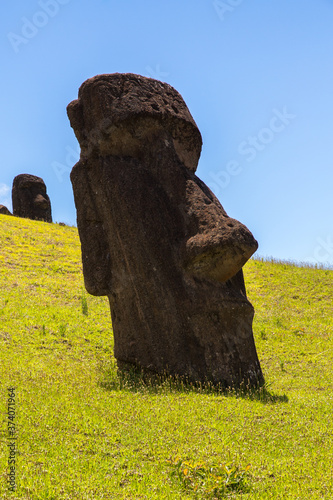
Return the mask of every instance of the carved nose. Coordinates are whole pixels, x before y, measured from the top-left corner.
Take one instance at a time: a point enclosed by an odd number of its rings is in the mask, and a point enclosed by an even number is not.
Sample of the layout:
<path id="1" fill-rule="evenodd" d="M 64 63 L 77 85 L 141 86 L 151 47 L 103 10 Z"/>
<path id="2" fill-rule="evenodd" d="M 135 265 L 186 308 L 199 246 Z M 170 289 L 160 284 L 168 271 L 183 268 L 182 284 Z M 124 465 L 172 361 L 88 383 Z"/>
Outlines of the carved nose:
<path id="1" fill-rule="evenodd" d="M 44 196 L 40 194 L 38 194 L 34 200 L 34 206 L 35 204 L 36 208 L 47 209 L 48 207 L 48 202 Z"/>

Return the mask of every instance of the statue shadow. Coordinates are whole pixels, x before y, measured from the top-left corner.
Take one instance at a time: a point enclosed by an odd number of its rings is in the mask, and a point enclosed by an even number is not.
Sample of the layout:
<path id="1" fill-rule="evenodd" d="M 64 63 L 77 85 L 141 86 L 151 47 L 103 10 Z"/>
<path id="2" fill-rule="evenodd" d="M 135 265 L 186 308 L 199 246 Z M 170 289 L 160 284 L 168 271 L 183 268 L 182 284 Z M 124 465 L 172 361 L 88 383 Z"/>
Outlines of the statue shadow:
<path id="1" fill-rule="evenodd" d="M 240 398 L 252 401 L 257 401 L 263 404 L 268 404 L 287 403 L 289 400 L 286 394 L 279 395 L 271 391 L 268 382 L 260 385 L 251 386 L 245 383 L 237 387 L 228 387 L 210 382 L 193 382 L 183 377 L 170 375 L 166 374 L 162 375 L 145 371 L 132 367 L 119 370 L 114 362 L 109 364 L 100 365 L 98 385 L 108 391 L 121 391 L 146 394 L 167 394 L 165 393 L 184 394 L 195 393 L 210 396 L 214 395 L 235 398 Z"/>

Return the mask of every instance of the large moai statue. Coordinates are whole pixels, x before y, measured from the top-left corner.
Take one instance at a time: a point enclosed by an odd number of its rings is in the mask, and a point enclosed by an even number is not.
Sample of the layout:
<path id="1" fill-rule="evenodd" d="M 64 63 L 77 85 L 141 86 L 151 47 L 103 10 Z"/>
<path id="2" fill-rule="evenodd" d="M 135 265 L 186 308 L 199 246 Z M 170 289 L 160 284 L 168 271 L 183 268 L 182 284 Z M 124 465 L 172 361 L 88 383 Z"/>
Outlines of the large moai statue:
<path id="1" fill-rule="evenodd" d="M 52 222 L 51 207 L 50 199 L 46 192 L 46 186 L 42 178 L 28 174 L 20 174 L 14 178 L 13 183 L 12 193 L 13 215 L 34 220 L 39 220 L 47 222 Z"/>
<path id="2" fill-rule="evenodd" d="M 209 381 L 229 386 L 242 384 L 256 385 L 264 382 L 254 343 L 252 328 L 254 310 L 246 296 L 242 267 L 257 248 L 257 243 L 248 229 L 238 221 L 229 217 L 216 197 L 195 174 L 202 146 L 201 135 L 181 95 L 170 85 L 134 74 L 105 74 L 89 79 L 80 86 L 78 99 L 70 103 L 67 109 L 70 121 L 81 147 L 81 158 L 71 172 L 82 251 L 83 269 L 86 289 L 90 294 L 109 296 L 114 336 L 114 353 L 119 368 L 124 369 L 133 366 L 151 372 L 183 376 L 192 381 Z"/>

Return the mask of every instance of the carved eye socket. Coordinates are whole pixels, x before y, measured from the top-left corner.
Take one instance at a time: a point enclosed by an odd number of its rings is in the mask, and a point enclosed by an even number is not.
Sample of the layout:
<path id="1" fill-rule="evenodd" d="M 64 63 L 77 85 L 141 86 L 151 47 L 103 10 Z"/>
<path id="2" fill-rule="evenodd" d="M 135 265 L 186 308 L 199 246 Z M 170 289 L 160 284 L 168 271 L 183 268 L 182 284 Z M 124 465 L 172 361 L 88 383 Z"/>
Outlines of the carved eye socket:
<path id="1" fill-rule="evenodd" d="M 27 181 L 19 184 L 18 187 L 20 189 L 32 189 L 37 190 L 43 192 L 45 192 L 45 188 L 44 185 L 36 182 Z"/>

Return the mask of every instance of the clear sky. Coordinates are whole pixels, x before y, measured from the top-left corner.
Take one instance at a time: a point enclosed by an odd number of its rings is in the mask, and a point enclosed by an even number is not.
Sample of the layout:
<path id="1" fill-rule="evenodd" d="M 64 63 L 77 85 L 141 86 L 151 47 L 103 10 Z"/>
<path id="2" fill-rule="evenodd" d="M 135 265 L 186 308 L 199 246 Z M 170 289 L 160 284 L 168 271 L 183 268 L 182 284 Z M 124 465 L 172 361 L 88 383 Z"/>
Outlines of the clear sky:
<path id="1" fill-rule="evenodd" d="M 0 175 L 0 202 L 11 209 L 10 192 L 14 176 L 25 172 L 44 178 L 51 200 L 54 221 L 76 225 L 76 216 L 69 176 L 71 167 L 78 159 L 78 145 L 66 114 L 66 105 L 77 96 L 78 88 L 85 79 L 101 73 L 132 72 L 166 81 L 182 94 L 203 136 L 203 149 L 197 174 L 217 195 L 228 214 L 246 224 L 259 242 L 259 255 L 292 260 L 333 264 L 333 57 L 333 0 L 170 0 L 163 2 L 152 0 L 17 0 L 0 4 L 1 58 L 0 96 L 2 153 Z"/>

